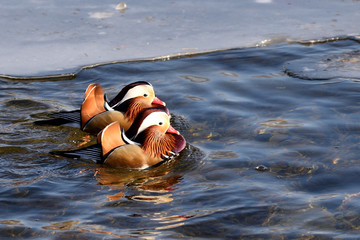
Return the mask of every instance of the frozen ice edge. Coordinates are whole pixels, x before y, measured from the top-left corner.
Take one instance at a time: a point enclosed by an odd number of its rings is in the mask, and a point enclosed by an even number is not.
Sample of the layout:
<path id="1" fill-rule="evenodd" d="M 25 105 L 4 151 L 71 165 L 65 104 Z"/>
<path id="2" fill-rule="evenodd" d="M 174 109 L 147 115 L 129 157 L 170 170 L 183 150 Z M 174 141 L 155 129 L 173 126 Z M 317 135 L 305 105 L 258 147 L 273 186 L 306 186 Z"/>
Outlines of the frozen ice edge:
<path id="1" fill-rule="evenodd" d="M 295 44 L 310 45 L 345 40 L 351 40 L 355 41 L 360 42 L 360 36 L 349 35 L 347 36 L 341 36 L 325 38 L 318 39 L 304 40 L 297 40 L 281 38 L 269 39 L 264 40 L 254 45 L 255 46 L 243 47 L 221 48 L 217 49 L 209 50 L 186 52 L 163 55 L 155 57 L 141 58 L 132 59 L 124 60 L 117 60 L 97 63 L 81 66 L 77 68 L 63 70 L 59 73 L 55 71 L 53 74 L 40 74 L 31 76 L 29 75 L 20 76 L 12 75 L 0 74 L 0 78 L 11 80 L 39 80 L 37 81 L 45 80 L 49 81 L 60 80 L 70 80 L 76 77 L 78 73 L 84 70 L 94 68 L 100 66 L 106 65 L 123 63 L 140 62 L 162 61 L 166 61 L 179 58 L 188 57 L 218 52 L 222 51 L 226 51 L 239 49 L 246 48 L 253 48 L 270 46 L 276 44 L 284 43 Z"/>
<path id="2" fill-rule="evenodd" d="M 2 34 L 0 41 L 0 76 L 11 79 L 48 78 L 52 76 L 56 78 L 71 78 L 84 69 L 106 64 L 136 61 L 156 61 L 237 48 L 259 47 L 284 42 L 292 43 L 296 42 L 310 44 L 333 39 L 356 38 L 360 32 L 360 14 L 357 10 L 360 2 L 346 1 L 311 0 L 307 1 L 285 0 L 247 0 L 241 1 L 231 0 L 223 2 L 219 1 L 194 2 L 189 0 L 175 1 L 143 1 L 133 0 L 127 3 L 128 7 L 121 13 L 115 10 L 116 2 L 106 0 L 99 2 L 95 0 L 82 1 L 58 0 L 19 0 L 0 5 L 0 30 Z"/>

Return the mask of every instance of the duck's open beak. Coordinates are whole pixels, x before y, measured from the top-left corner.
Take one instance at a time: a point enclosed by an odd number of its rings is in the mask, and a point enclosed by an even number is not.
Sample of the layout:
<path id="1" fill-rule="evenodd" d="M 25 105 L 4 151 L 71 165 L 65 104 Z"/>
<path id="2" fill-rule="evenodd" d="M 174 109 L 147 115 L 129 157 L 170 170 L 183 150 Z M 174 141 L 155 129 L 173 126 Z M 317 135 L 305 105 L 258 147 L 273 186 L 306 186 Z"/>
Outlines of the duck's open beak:
<path id="1" fill-rule="evenodd" d="M 154 104 L 163 105 L 161 106 L 166 106 L 166 103 L 160 100 L 159 98 L 155 97 L 154 98 L 154 99 L 152 103 Z"/>
<path id="2" fill-rule="evenodd" d="M 166 132 L 166 133 L 177 134 L 175 135 L 180 135 L 180 133 L 174 128 L 170 125 L 167 131 Z"/>

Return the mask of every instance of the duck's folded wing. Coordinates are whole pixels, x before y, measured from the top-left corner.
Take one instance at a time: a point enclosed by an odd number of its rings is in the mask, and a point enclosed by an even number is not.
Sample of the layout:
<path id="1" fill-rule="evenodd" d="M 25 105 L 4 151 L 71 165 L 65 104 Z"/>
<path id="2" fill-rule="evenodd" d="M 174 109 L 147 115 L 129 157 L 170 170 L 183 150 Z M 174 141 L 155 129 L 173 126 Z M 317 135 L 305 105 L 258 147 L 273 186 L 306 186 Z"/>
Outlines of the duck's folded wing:
<path id="1" fill-rule="evenodd" d="M 84 99 L 86 99 L 90 93 L 92 90 L 93 92 L 94 87 L 95 87 L 99 84 L 93 83 L 91 85 L 90 83 L 86 90 L 84 95 Z"/>
<path id="2" fill-rule="evenodd" d="M 112 122 L 112 123 L 108 125 L 99 133 L 98 138 L 98 143 L 100 143 L 101 144 L 102 154 L 103 159 L 105 159 L 108 154 L 114 149 L 118 147 L 122 146 L 126 144 L 122 138 L 121 129 L 119 122 Z"/>
<path id="3" fill-rule="evenodd" d="M 85 97 L 86 97 L 81 107 L 81 126 L 84 127 L 85 125 L 91 118 L 100 113 L 106 111 L 105 106 L 104 108 L 105 102 L 105 98 L 103 90 L 101 86 L 97 84 L 91 84 L 86 91 Z"/>

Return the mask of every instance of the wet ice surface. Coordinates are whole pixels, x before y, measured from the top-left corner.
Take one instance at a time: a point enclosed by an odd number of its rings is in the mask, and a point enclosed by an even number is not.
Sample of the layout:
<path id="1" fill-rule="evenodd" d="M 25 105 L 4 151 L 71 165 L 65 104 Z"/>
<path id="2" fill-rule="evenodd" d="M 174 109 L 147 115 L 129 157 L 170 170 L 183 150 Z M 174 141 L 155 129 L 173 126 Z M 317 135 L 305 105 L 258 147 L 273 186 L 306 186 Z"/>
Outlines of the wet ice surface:
<path id="1" fill-rule="evenodd" d="M 0 238 L 11 237 L 28 239 L 89 239 L 140 238 L 151 239 L 210 238 L 302 239 L 359 238 L 359 217 L 360 209 L 359 176 L 360 126 L 359 79 L 347 75 L 356 71 L 357 61 L 348 61 L 345 66 L 339 59 L 348 59 L 349 54 L 360 50 L 359 42 L 351 40 L 310 45 L 280 44 L 259 48 L 238 49 L 165 61 L 139 62 L 106 65 L 81 71 L 73 80 L 46 80 L 38 81 L 0 80 L 0 187 Z M 48 154 L 52 149 L 65 150 L 82 146 L 94 138 L 74 128 L 34 126 L 33 121 L 44 119 L 49 112 L 74 109 L 80 107 L 87 84 L 94 82 L 100 83 L 111 98 L 126 83 L 145 79 L 153 84 L 158 95 L 175 115 L 173 124 L 185 137 L 190 144 L 180 157 L 155 169 L 144 171 L 115 170 L 90 162 L 57 157 Z M 305 63 L 310 59 L 329 59 L 340 63 L 330 71 L 329 78 L 312 79 L 303 76 L 302 68 L 293 68 L 291 74 L 286 72 L 286 67 L 297 61 Z"/>
<path id="2" fill-rule="evenodd" d="M 164 1 L 133 1 L 129 2 L 93 1 L 20 0 L 0 3 L 0 30 L 2 34 L 0 40 L 0 75 L 23 76 L 34 76 L 75 72 L 82 66 L 104 62 L 156 57 L 167 59 L 169 55 L 183 54 L 218 49 L 255 46 L 287 41 L 329 38 L 345 35 L 359 35 L 360 12 L 358 10 L 360 5 L 359 1 L 330 1 L 324 0 L 302 1 L 266 0 L 226 1 Z"/>

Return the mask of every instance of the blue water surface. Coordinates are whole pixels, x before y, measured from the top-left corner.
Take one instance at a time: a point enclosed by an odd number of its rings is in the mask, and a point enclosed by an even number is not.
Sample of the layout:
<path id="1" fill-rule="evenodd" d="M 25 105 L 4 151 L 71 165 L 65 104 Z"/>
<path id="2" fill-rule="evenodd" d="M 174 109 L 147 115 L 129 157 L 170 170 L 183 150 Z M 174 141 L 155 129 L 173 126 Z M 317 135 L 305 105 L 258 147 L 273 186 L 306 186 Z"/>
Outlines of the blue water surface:
<path id="1" fill-rule="evenodd" d="M 0 238 L 47 239 L 96 239 L 135 238 L 155 239 L 204 238 L 310 239 L 335 238 L 359 238 L 360 196 L 359 186 L 360 106 L 359 42 L 350 39 L 314 44 L 278 44 L 265 47 L 236 49 L 161 61 L 143 61 L 105 65 L 83 70 L 72 78 L 0 79 L 0 154 Z M 84 146 L 95 138 L 73 127 L 63 126 L 37 126 L 32 122 L 47 118 L 47 113 L 80 108 L 87 85 L 94 82 L 100 83 L 111 98 L 127 83 L 144 80 L 152 83 L 159 98 L 166 102 L 173 115 L 173 124 L 187 139 L 188 145 L 179 158 L 153 169 L 144 171 L 113 169 L 99 165 L 91 160 L 76 160 L 50 155 L 49 151 L 73 149 Z"/>

